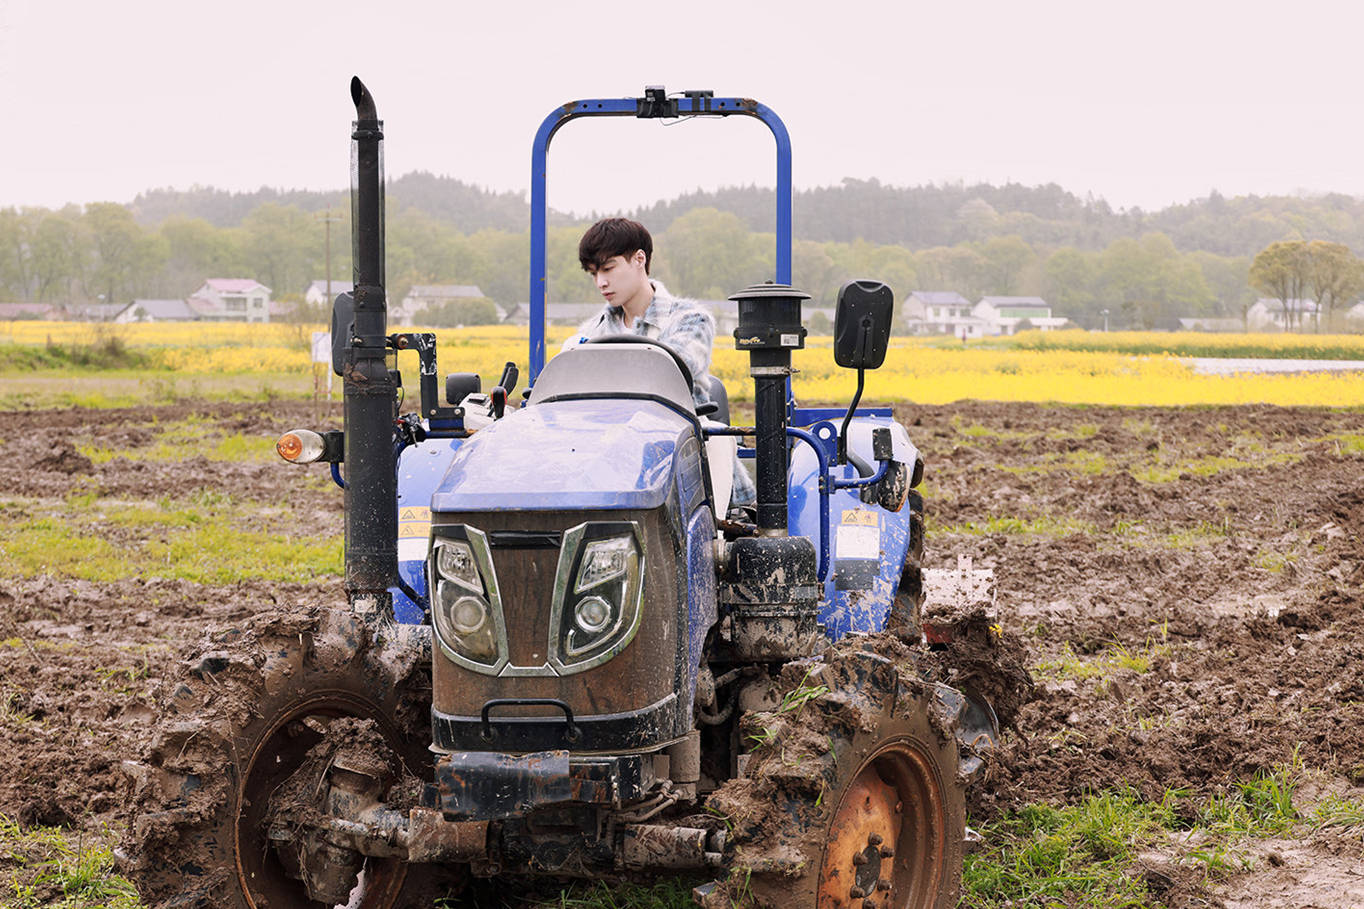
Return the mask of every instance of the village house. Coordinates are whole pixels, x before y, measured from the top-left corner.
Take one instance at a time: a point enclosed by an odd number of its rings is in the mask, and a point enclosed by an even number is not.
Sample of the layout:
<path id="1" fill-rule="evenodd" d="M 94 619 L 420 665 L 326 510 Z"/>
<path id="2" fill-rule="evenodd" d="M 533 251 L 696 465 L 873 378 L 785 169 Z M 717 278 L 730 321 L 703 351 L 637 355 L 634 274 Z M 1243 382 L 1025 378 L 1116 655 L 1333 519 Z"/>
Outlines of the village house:
<path id="1" fill-rule="evenodd" d="M 113 318 L 114 323 L 172 322 L 200 321 L 213 318 L 212 308 L 203 300 L 165 299 L 135 299 L 119 311 Z"/>
<path id="2" fill-rule="evenodd" d="M 330 307 L 338 295 L 353 292 L 353 282 L 332 279 L 330 283 L 331 293 L 329 298 L 327 294 L 328 282 L 324 279 L 318 279 L 310 282 L 304 293 L 304 302 L 312 306 L 325 304 Z"/>
<path id="3" fill-rule="evenodd" d="M 989 332 L 988 326 L 984 321 L 972 314 L 972 304 L 960 294 L 954 291 L 914 291 L 906 299 L 903 312 L 907 327 L 912 333 L 921 334 L 937 333 L 970 338 L 978 338 Z"/>
<path id="4" fill-rule="evenodd" d="M 1297 330 L 1315 331 L 1318 327 L 1319 312 L 1316 302 L 1308 299 L 1291 298 L 1287 302 L 1276 298 L 1262 297 L 1249 307 L 1246 313 L 1246 325 L 1248 331 Z"/>
<path id="5" fill-rule="evenodd" d="M 1348 330 L 1355 331 L 1364 330 L 1364 302 L 1360 302 L 1346 310 L 1344 314 L 1345 323 Z"/>
<path id="6" fill-rule="evenodd" d="M 462 301 L 483 300 L 485 296 L 479 287 L 472 285 L 413 285 L 399 304 L 390 307 L 389 316 L 392 323 L 402 325 L 412 325 L 418 316 L 430 308 L 453 302 Z"/>
<path id="7" fill-rule="evenodd" d="M 185 302 L 200 301 L 202 305 L 198 307 L 209 313 L 204 318 L 225 321 L 268 322 L 270 317 L 270 303 L 271 289 L 253 279 L 235 278 L 210 278 Z"/>
<path id="8" fill-rule="evenodd" d="M 992 335 L 1011 335 L 1020 330 L 1031 328 L 1045 331 L 1058 329 L 1069 321 L 1062 317 L 1052 317 L 1050 305 L 1041 298 L 1033 296 L 985 296 L 973 306 L 972 315 L 986 323 L 986 332 Z"/>

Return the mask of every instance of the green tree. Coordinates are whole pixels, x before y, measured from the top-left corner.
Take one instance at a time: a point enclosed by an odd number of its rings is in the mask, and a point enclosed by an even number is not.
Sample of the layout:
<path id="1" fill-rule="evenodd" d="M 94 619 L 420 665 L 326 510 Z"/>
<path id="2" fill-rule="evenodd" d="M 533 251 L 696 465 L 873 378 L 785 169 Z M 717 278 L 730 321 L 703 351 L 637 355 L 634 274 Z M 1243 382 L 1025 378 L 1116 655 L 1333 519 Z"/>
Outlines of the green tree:
<path id="1" fill-rule="evenodd" d="M 1307 244 L 1306 255 L 1313 295 L 1318 307 L 1319 319 L 1330 325 L 1337 304 L 1354 299 L 1364 288 L 1364 264 L 1343 244 L 1319 240 L 1313 240 Z"/>
<path id="2" fill-rule="evenodd" d="M 37 224 L 32 230 L 32 238 L 30 246 L 31 272 L 37 300 L 69 300 L 74 294 L 88 254 L 89 239 L 79 222 L 62 214 L 39 209 L 32 213 Z"/>
<path id="3" fill-rule="evenodd" d="M 1071 317 L 1097 310 L 1095 285 L 1097 280 L 1098 270 L 1094 255 L 1068 247 L 1053 252 L 1047 259 L 1043 267 L 1044 277 L 1044 296 L 1055 308 L 1056 314 Z"/>
<path id="4" fill-rule="evenodd" d="M 253 278 L 269 286 L 274 293 L 283 295 L 301 289 L 320 269 L 324 253 L 322 223 L 295 206 L 268 202 L 253 209 L 243 220 L 245 267 L 249 274 L 235 276 Z M 212 275 L 209 277 L 232 277 Z"/>
<path id="5" fill-rule="evenodd" d="M 1293 323 L 1293 305 L 1290 301 L 1302 299 L 1310 282 L 1310 274 L 1306 243 L 1300 240 L 1272 242 L 1256 255 L 1249 268 L 1249 281 L 1252 286 L 1283 304 L 1285 317 L 1285 330 L 1289 330 Z"/>
<path id="6" fill-rule="evenodd" d="M 136 222 L 127 208 L 118 203 L 92 203 L 86 207 L 82 220 L 89 232 L 93 260 L 89 275 L 89 290 L 103 296 L 107 303 L 122 302 L 133 298 L 141 288 L 147 286 L 153 273 L 159 269 L 165 260 L 166 252 L 158 238 L 147 234 Z"/>
<path id="7" fill-rule="evenodd" d="M 772 277 L 773 249 L 759 240 L 737 215 L 701 207 L 681 216 L 655 241 L 656 257 L 670 289 L 675 293 L 705 299 L 722 299 L 746 286 Z"/>
<path id="8" fill-rule="evenodd" d="M 984 262 L 984 277 L 988 294 L 1013 295 L 1020 293 L 1024 271 L 1037 259 L 1033 249 L 1018 235 L 991 237 L 981 246 L 980 252 Z"/>

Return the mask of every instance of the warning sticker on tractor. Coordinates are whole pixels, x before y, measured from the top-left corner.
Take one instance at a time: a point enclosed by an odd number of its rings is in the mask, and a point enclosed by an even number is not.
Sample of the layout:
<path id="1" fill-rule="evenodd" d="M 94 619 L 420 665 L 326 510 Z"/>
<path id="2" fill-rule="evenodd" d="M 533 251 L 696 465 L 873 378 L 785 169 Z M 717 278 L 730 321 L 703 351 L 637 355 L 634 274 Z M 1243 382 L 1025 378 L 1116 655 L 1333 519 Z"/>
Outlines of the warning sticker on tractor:
<path id="1" fill-rule="evenodd" d="M 424 539 L 428 536 L 431 522 L 430 508 L 413 506 L 400 508 L 398 519 L 398 535 L 400 539 L 418 537 Z"/>
<path id="2" fill-rule="evenodd" d="M 849 509 L 842 512 L 841 525 L 876 527 L 880 524 L 876 512 L 868 509 Z"/>
<path id="3" fill-rule="evenodd" d="M 844 523 L 837 528 L 835 543 L 835 550 L 837 559 L 880 559 L 880 536 L 877 526 L 864 526 Z"/>

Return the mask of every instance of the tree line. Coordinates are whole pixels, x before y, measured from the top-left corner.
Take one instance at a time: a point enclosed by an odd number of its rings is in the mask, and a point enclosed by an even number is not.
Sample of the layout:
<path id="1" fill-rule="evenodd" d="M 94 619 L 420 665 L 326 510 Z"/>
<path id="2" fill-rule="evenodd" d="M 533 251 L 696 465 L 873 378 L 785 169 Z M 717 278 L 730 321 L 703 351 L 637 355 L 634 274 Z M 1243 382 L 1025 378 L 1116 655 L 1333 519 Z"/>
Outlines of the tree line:
<path id="1" fill-rule="evenodd" d="M 873 181 L 846 181 L 842 187 L 800 193 L 796 202 L 795 282 L 821 303 L 831 303 L 839 285 L 852 277 L 875 277 L 892 285 L 900 302 L 913 290 L 954 290 L 973 300 L 985 295 L 1037 295 L 1052 303 L 1054 313 L 1091 327 L 1103 324 L 1105 310 L 1114 326 L 1166 327 L 1182 316 L 1241 318 L 1258 293 L 1278 294 L 1251 280 L 1253 255 L 1271 243 L 1315 241 L 1348 249 L 1331 235 L 1350 232 L 1355 204 L 1337 206 L 1333 231 L 1307 235 L 1316 207 L 1336 205 L 1329 197 L 1300 201 L 1291 219 L 1271 205 L 1252 219 L 1278 233 L 1249 252 L 1230 254 L 1181 244 L 1191 218 L 1166 211 L 1151 216 L 1112 212 L 1099 200 L 1080 200 L 1056 187 L 883 188 Z M 58 209 L 0 209 L 0 300 L 44 302 L 184 298 L 209 277 L 250 276 L 272 288 L 276 299 L 296 300 L 309 281 L 324 277 L 330 219 L 331 273 L 336 281 L 350 278 L 349 204 L 345 193 L 269 192 L 258 194 L 157 190 L 126 206 L 106 202 Z M 414 284 L 473 283 L 504 308 L 528 299 L 529 246 L 524 203 L 516 194 L 487 192 L 448 179 L 415 173 L 391 182 L 387 231 L 389 297 L 397 300 Z M 696 193 L 634 213 L 656 233 L 654 273 L 676 293 L 713 300 L 773 275 L 775 239 L 771 229 L 770 190 L 747 188 L 720 194 Z M 590 302 L 600 299 L 578 265 L 575 244 L 591 219 L 555 214 L 549 230 L 549 296 L 553 301 Z M 937 228 L 913 227 L 924 242 L 872 240 L 873 229 L 898 218 L 906 230 L 913 226 L 902 202 Z M 1199 207 L 1204 213 L 1248 210 L 1252 199 L 1210 199 Z M 767 202 L 765 229 L 744 209 Z M 827 222 L 816 216 L 823 205 L 843 214 Z M 869 228 L 865 234 L 850 234 L 858 217 Z M 1339 302 L 1358 290 L 1336 285 Z M 730 208 L 695 203 L 721 197 Z M 1168 222 L 1169 232 L 1151 226 Z"/>

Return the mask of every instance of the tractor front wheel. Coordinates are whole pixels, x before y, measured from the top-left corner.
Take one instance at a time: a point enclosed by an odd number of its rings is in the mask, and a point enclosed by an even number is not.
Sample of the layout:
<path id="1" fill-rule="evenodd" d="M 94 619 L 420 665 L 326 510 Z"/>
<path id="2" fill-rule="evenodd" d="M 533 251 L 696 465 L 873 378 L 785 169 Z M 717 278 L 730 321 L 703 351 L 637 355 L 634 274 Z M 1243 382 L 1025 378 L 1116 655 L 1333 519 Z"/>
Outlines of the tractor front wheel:
<path id="1" fill-rule="evenodd" d="M 131 824 L 122 850 L 123 864 L 149 907 L 228 907 L 250 909 L 330 905 L 312 899 L 297 869 L 289 871 L 272 841 L 268 814 L 271 797 L 304 765 L 309 751 L 325 738 L 329 726 L 340 718 L 372 721 L 383 737 L 378 758 L 400 768 L 401 775 L 425 777 L 429 761 L 425 707 L 429 700 L 428 662 L 421 657 L 420 641 L 390 625 L 388 641 L 347 610 L 319 609 L 259 616 L 245 627 L 217 634 L 206 649 L 187 661 L 185 677 L 172 685 L 159 730 L 141 761 L 126 764 L 133 779 Z M 400 859 L 375 860 L 349 856 L 356 878 L 348 904 L 359 909 L 386 909 L 407 904 L 417 878 Z"/>
<path id="2" fill-rule="evenodd" d="M 882 636 L 884 654 L 841 645 L 830 650 L 815 670 L 807 667 L 778 710 L 744 717 L 745 734 L 756 744 L 742 777 L 717 791 L 710 804 L 730 822 L 735 847 L 728 896 L 731 904 L 812 909 L 943 909 L 956 906 L 962 869 L 965 822 L 965 784 L 958 774 L 958 745 L 954 731 L 961 699 L 939 696 L 940 688 L 918 676 L 903 646 Z"/>

